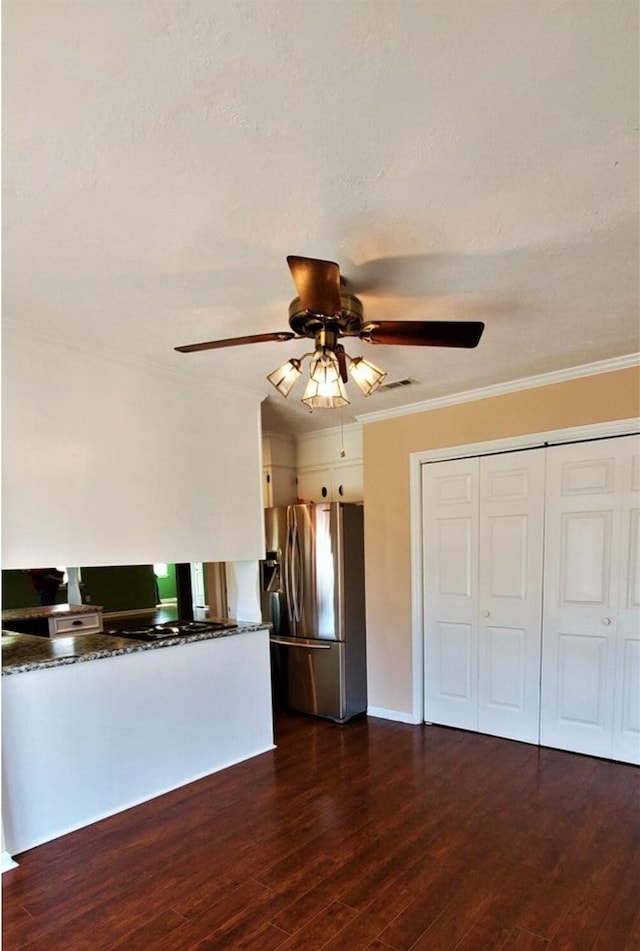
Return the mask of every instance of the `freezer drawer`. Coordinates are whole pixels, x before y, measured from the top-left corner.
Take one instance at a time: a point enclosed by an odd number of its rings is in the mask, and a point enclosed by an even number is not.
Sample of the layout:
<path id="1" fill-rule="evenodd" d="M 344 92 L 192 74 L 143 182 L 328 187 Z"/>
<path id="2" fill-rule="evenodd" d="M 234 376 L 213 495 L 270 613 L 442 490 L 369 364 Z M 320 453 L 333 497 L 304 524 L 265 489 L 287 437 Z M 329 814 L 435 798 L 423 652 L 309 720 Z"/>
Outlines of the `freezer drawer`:
<path id="1" fill-rule="evenodd" d="M 277 645 L 280 652 L 284 652 L 282 669 L 286 671 L 287 705 L 290 710 L 321 716 L 343 723 L 356 714 L 366 711 L 366 683 L 365 672 L 349 668 L 345 643 L 323 640 L 272 638 L 272 644 Z"/>

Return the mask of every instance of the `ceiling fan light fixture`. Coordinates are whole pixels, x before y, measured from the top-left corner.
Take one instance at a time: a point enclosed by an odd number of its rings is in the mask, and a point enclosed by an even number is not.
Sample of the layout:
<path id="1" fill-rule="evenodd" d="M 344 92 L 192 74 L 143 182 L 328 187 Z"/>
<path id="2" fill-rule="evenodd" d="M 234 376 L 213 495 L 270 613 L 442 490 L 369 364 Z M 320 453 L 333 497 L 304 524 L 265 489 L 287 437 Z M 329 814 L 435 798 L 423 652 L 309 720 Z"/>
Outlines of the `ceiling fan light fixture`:
<path id="1" fill-rule="evenodd" d="M 334 409 L 350 404 L 341 378 L 337 375 L 334 379 L 322 380 L 310 378 L 301 401 L 311 409 Z"/>
<path id="2" fill-rule="evenodd" d="M 295 358 L 291 358 L 271 373 L 267 375 L 267 380 L 286 398 L 292 390 L 302 373 L 302 369 L 301 362 Z"/>
<path id="3" fill-rule="evenodd" d="M 387 376 L 387 372 L 380 369 L 362 357 L 351 358 L 350 373 L 351 375 L 365 397 L 370 396 L 380 385 Z"/>
<path id="4" fill-rule="evenodd" d="M 376 391 L 388 374 L 361 357 L 351 358 L 340 341 L 343 337 L 355 338 L 372 345 L 471 348 L 478 346 L 485 324 L 479 321 L 364 321 L 363 307 L 359 299 L 347 291 L 336 262 L 294 255 L 289 255 L 287 261 L 298 295 L 289 305 L 289 331 L 270 332 L 216 340 L 176 347 L 178 351 L 188 353 L 257 343 L 283 342 L 305 338 L 315 340 L 315 350 L 298 358 L 291 358 L 266 377 L 284 398 L 288 397 L 301 374 L 304 360 L 310 356 L 310 379 L 302 399 L 309 408 L 335 408 L 349 404 L 344 385 L 348 382 L 349 366 L 354 380 L 366 398 Z"/>
<path id="5" fill-rule="evenodd" d="M 340 374 L 338 360 L 334 352 L 323 349 L 317 349 L 314 353 L 310 361 L 309 371 L 310 379 L 324 385 L 328 385 L 339 379 Z"/>

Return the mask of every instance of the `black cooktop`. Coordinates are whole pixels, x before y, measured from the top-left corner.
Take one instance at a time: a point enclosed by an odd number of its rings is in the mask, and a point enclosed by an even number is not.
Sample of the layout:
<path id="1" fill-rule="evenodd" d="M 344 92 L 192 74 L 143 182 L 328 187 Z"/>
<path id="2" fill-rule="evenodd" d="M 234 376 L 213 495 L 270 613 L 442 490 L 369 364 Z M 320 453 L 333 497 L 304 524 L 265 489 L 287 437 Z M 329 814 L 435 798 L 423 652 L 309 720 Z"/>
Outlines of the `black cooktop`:
<path id="1" fill-rule="evenodd" d="M 109 630 L 107 633 L 114 635 L 144 640 L 155 640 L 185 636 L 194 634 L 207 633 L 221 630 L 237 628 L 237 622 L 229 620 L 221 621 L 209 620 L 195 621 L 176 620 L 160 624 L 133 626 L 125 628 Z"/>

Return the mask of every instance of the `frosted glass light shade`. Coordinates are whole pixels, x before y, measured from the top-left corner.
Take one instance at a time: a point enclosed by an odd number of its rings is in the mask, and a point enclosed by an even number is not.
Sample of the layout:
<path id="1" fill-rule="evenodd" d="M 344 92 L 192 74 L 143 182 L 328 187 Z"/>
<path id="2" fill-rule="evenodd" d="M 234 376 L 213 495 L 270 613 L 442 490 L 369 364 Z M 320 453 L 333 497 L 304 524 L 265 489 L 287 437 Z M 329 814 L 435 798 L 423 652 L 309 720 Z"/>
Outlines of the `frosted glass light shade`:
<path id="1" fill-rule="evenodd" d="M 340 372 L 340 366 L 335 350 L 319 346 L 312 354 L 306 354 L 300 359 L 291 358 L 267 376 L 270 383 L 286 398 L 302 373 L 302 363 L 306 357 L 311 356 L 309 367 L 309 380 L 301 400 L 312 410 L 318 408 L 337 408 L 350 404 Z M 367 396 L 374 392 L 386 377 L 387 373 L 361 357 L 351 358 L 345 355 L 349 363 L 351 375 L 363 394 Z"/>
<path id="2" fill-rule="evenodd" d="M 304 393 L 302 400 L 311 410 L 318 408 L 338 408 L 349 403 L 343 383 L 339 373 L 337 358 L 333 352 L 318 350 L 314 354 L 310 362 L 310 378 Z"/>
<path id="3" fill-rule="evenodd" d="M 372 394 L 387 376 L 387 373 L 361 357 L 357 357 L 351 361 L 350 372 L 354 380 L 364 395 L 368 396 Z"/>
<path id="4" fill-rule="evenodd" d="M 286 398 L 302 373 L 301 362 L 293 358 L 286 362 L 267 376 L 267 380 Z"/>
<path id="5" fill-rule="evenodd" d="M 350 404 L 342 381 L 339 376 L 327 382 L 321 382 L 315 379 L 310 378 L 301 401 L 306 404 L 311 410 L 319 408 L 333 409 Z"/>
<path id="6" fill-rule="evenodd" d="M 334 353 L 320 350 L 315 352 L 311 359 L 309 368 L 310 378 L 311 379 L 327 385 L 339 379 L 339 367 L 337 359 Z"/>

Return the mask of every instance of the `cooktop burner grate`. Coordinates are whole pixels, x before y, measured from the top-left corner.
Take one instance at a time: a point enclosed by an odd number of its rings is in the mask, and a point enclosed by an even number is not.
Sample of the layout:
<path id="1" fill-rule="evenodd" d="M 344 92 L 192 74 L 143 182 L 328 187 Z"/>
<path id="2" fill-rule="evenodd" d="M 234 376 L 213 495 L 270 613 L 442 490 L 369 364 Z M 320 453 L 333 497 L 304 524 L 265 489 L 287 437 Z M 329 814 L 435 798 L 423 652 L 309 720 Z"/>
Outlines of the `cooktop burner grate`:
<path id="1" fill-rule="evenodd" d="M 125 628 L 107 631 L 109 634 L 131 638 L 152 640 L 183 636 L 191 634 L 205 633 L 234 628 L 238 625 L 233 621 L 182 621 L 178 620 L 154 625 L 144 625 L 137 627 Z"/>

